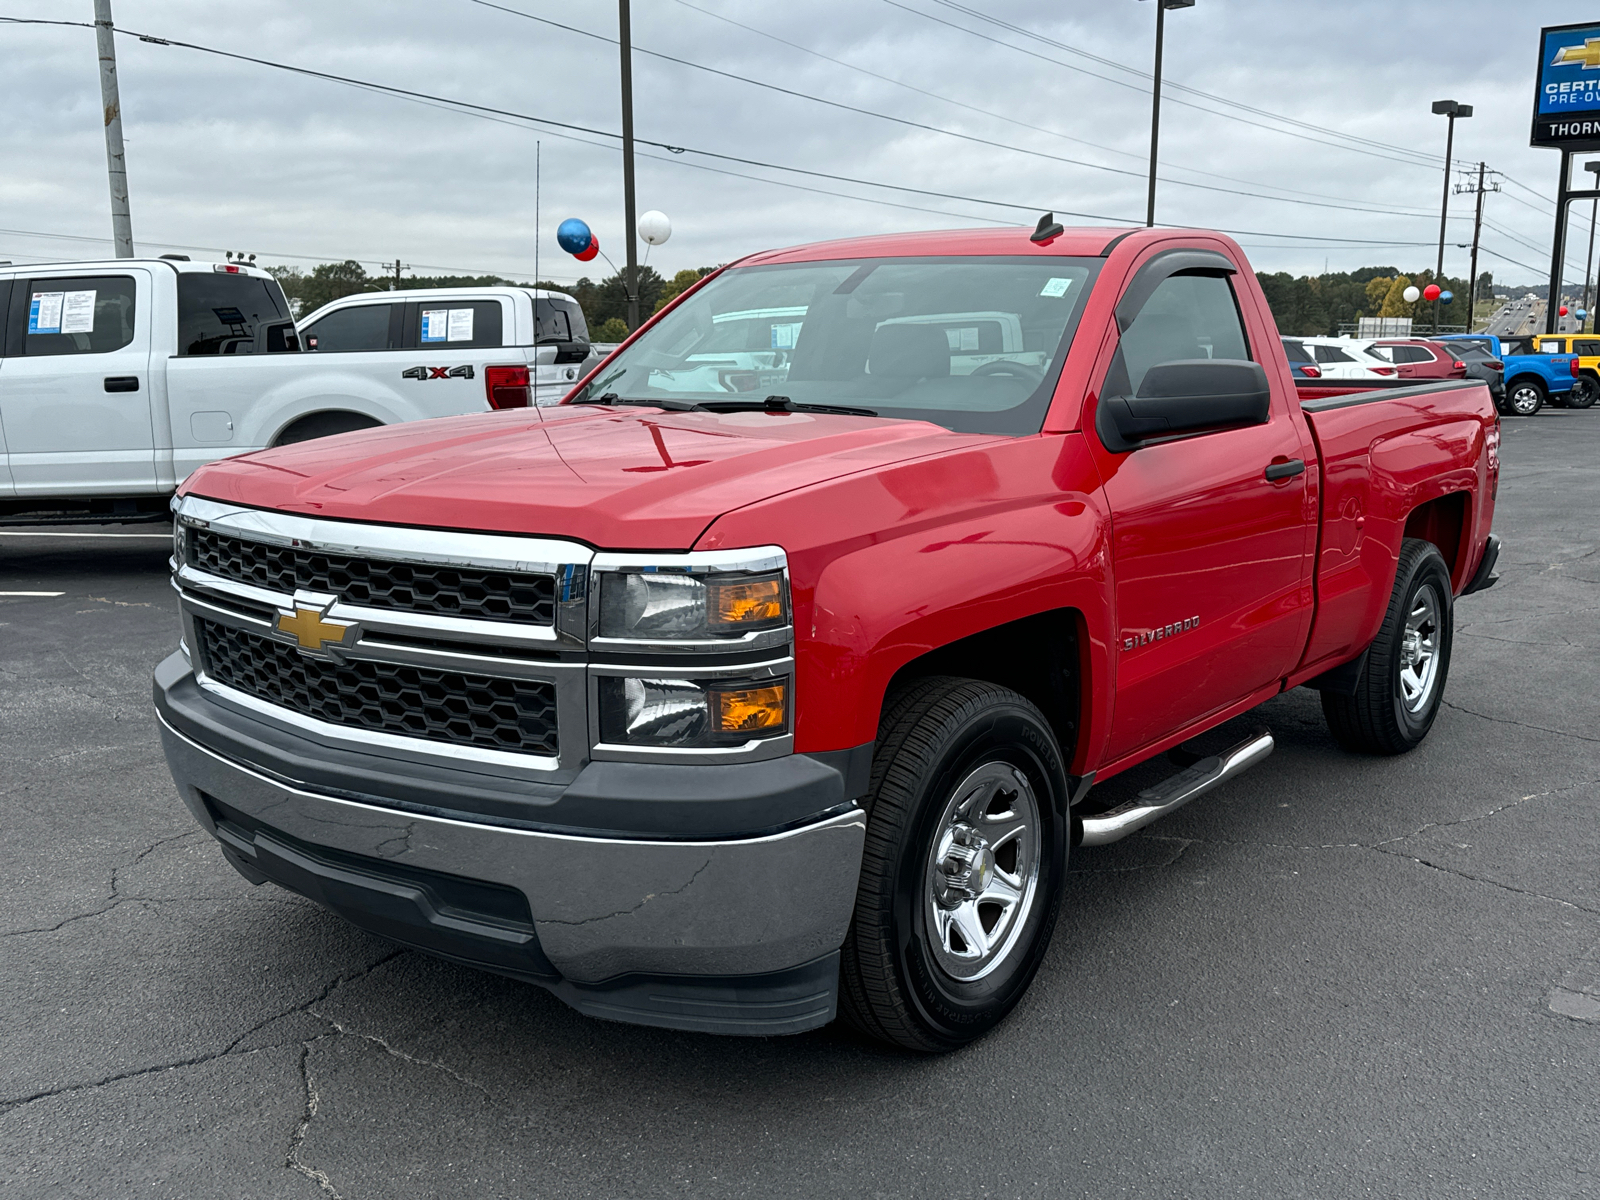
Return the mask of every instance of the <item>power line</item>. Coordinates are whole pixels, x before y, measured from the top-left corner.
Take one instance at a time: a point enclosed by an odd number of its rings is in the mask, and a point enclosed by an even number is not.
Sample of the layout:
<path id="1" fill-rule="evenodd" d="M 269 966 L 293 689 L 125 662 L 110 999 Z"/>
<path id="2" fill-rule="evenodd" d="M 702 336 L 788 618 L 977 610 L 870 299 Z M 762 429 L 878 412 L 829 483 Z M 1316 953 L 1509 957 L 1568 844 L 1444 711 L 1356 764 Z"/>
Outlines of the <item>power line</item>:
<path id="1" fill-rule="evenodd" d="M 741 75 L 672 55 L 635 45 L 631 46 L 634 52 L 751 86 L 914 129 L 938 134 L 985 147 L 1143 180 L 1144 173 L 1054 154 L 1011 144 L 869 109 Z M 1431 219 L 1431 214 L 1274 196 L 1185 180 L 1169 179 L 1169 184 L 1256 199 L 1384 215 Z M 469 0 L 474 4 L 555 28 L 610 45 L 617 45 L 617 40 L 596 32 L 485 0 Z"/>

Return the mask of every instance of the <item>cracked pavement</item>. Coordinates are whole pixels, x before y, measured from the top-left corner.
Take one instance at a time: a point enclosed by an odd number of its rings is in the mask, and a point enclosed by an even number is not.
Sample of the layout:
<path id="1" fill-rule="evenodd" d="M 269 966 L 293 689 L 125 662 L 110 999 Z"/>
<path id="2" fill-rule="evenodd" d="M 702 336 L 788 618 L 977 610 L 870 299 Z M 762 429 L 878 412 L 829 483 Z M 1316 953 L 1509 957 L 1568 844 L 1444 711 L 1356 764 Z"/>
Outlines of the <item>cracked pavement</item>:
<path id="1" fill-rule="evenodd" d="M 880 1049 L 835 1029 L 778 1041 L 726 1040 L 604 1023 L 579 1016 L 538 989 L 392 948 L 285 892 L 246 885 L 193 823 L 167 780 L 149 702 L 149 672 L 177 636 L 162 541 L 0 538 L 0 575 L 10 589 L 64 589 L 61 599 L 0 599 L 0 1094 L 0 1195 L 57 1197 L 740 1196 L 1357 1196 L 1592 1197 L 1600 1193 L 1600 754 L 1600 469 L 1600 412 L 1549 411 L 1506 423 L 1497 528 L 1506 542 L 1499 587 L 1460 603 L 1447 707 L 1421 750 L 1396 760 L 1353 759 L 1332 745 L 1313 692 L 1289 692 L 1201 742 L 1226 745 L 1259 720 L 1274 729 L 1279 748 L 1263 765 L 1121 844 L 1076 853 L 1052 950 L 1029 995 L 999 1033 L 955 1056 L 923 1060 Z M 1148 785 L 1171 769 L 1158 761 L 1100 785 L 1108 803 Z"/>

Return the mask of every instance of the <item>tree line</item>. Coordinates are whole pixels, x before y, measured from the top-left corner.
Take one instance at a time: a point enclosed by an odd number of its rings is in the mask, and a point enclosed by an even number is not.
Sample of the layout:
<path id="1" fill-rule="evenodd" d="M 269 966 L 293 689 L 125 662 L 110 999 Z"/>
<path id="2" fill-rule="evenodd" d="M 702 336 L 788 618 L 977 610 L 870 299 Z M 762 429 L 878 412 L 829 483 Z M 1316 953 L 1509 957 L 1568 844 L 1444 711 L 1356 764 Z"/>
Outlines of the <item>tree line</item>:
<path id="1" fill-rule="evenodd" d="M 1285 272 L 1256 274 L 1282 335 L 1333 336 L 1363 316 L 1412 317 L 1420 323 L 1432 323 L 1434 306 L 1425 300 L 1407 304 L 1402 293 L 1411 285 L 1423 289 L 1434 280 L 1431 269 L 1407 274 L 1392 266 L 1372 266 L 1349 272 L 1296 277 Z M 365 291 L 506 285 L 531 286 L 571 294 L 583 310 L 593 342 L 617 342 L 628 336 L 626 288 L 619 273 L 597 281 L 583 277 L 574 286 L 545 281 L 530 284 L 494 276 L 430 276 L 370 274 L 360 262 L 322 263 L 308 272 L 285 266 L 267 268 L 279 280 L 296 316 L 304 316 L 332 300 Z M 652 314 L 715 267 L 683 269 L 668 279 L 649 266 L 639 267 L 640 312 Z M 1439 322 L 1470 327 L 1472 322 L 1464 279 L 1446 277 L 1441 286 L 1455 294 L 1451 302 L 1440 306 Z M 1480 274 L 1477 291 L 1479 300 L 1492 297 L 1492 273 Z"/>
<path id="2" fill-rule="evenodd" d="M 340 262 L 319 264 L 307 273 L 296 267 L 276 266 L 266 268 L 280 283 L 296 318 L 305 316 L 333 300 L 362 292 L 507 285 L 535 287 L 571 295 L 582 308 L 593 342 L 617 342 L 628 335 L 626 288 L 619 273 L 597 281 L 584 277 L 574 285 L 543 281 L 531 283 L 492 276 L 425 276 L 409 275 L 369 274 L 364 265 L 352 259 Z M 648 266 L 640 266 L 638 276 L 641 314 L 652 314 L 715 267 L 681 269 L 669 279 Z"/>

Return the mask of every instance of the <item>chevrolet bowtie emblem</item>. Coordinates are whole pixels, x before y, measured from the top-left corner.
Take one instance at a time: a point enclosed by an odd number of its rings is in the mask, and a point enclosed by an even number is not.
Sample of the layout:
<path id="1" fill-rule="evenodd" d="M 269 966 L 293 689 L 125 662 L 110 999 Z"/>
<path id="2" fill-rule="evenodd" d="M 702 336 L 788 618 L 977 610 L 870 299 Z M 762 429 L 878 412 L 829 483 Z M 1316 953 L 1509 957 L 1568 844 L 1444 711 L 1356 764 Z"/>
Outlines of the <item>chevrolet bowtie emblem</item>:
<path id="1" fill-rule="evenodd" d="M 344 644 L 356 626 L 324 620 L 321 610 L 298 607 L 291 613 L 283 613 L 278 616 L 275 627 L 280 632 L 292 636 L 303 650 L 322 651 L 328 646 Z"/>
<path id="2" fill-rule="evenodd" d="M 1584 69 L 1600 69 L 1600 38 L 1588 38 L 1582 46 L 1571 45 L 1560 48 L 1552 65 L 1563 65 L 1571 63 L 1581 63 Z"/>

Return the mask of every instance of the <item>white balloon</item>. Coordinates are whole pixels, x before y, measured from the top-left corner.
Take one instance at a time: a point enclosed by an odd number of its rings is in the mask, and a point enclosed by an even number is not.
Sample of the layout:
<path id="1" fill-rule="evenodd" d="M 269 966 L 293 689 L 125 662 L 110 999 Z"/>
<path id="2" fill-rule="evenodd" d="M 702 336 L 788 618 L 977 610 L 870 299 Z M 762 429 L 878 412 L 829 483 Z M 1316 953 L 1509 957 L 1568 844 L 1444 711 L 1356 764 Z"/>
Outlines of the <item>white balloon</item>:
<path id="1" fill-rule="evenodd" d="M 665 214 L 657 210 L 651 210 L 641 215 L 636 223 L 639 237 L 648 244 L 654 246 L 664 244 L 671 235 L 671 222 Z"/>
<path id="2" fill-rule="evenodd" d="M 1414 286 L 1409 286 L 1403 290 L 1403 297 L 1406 302 L 1410 303 L 1414 303 L 1420 298 L 1421 294 L 1420 290 Z"/>

